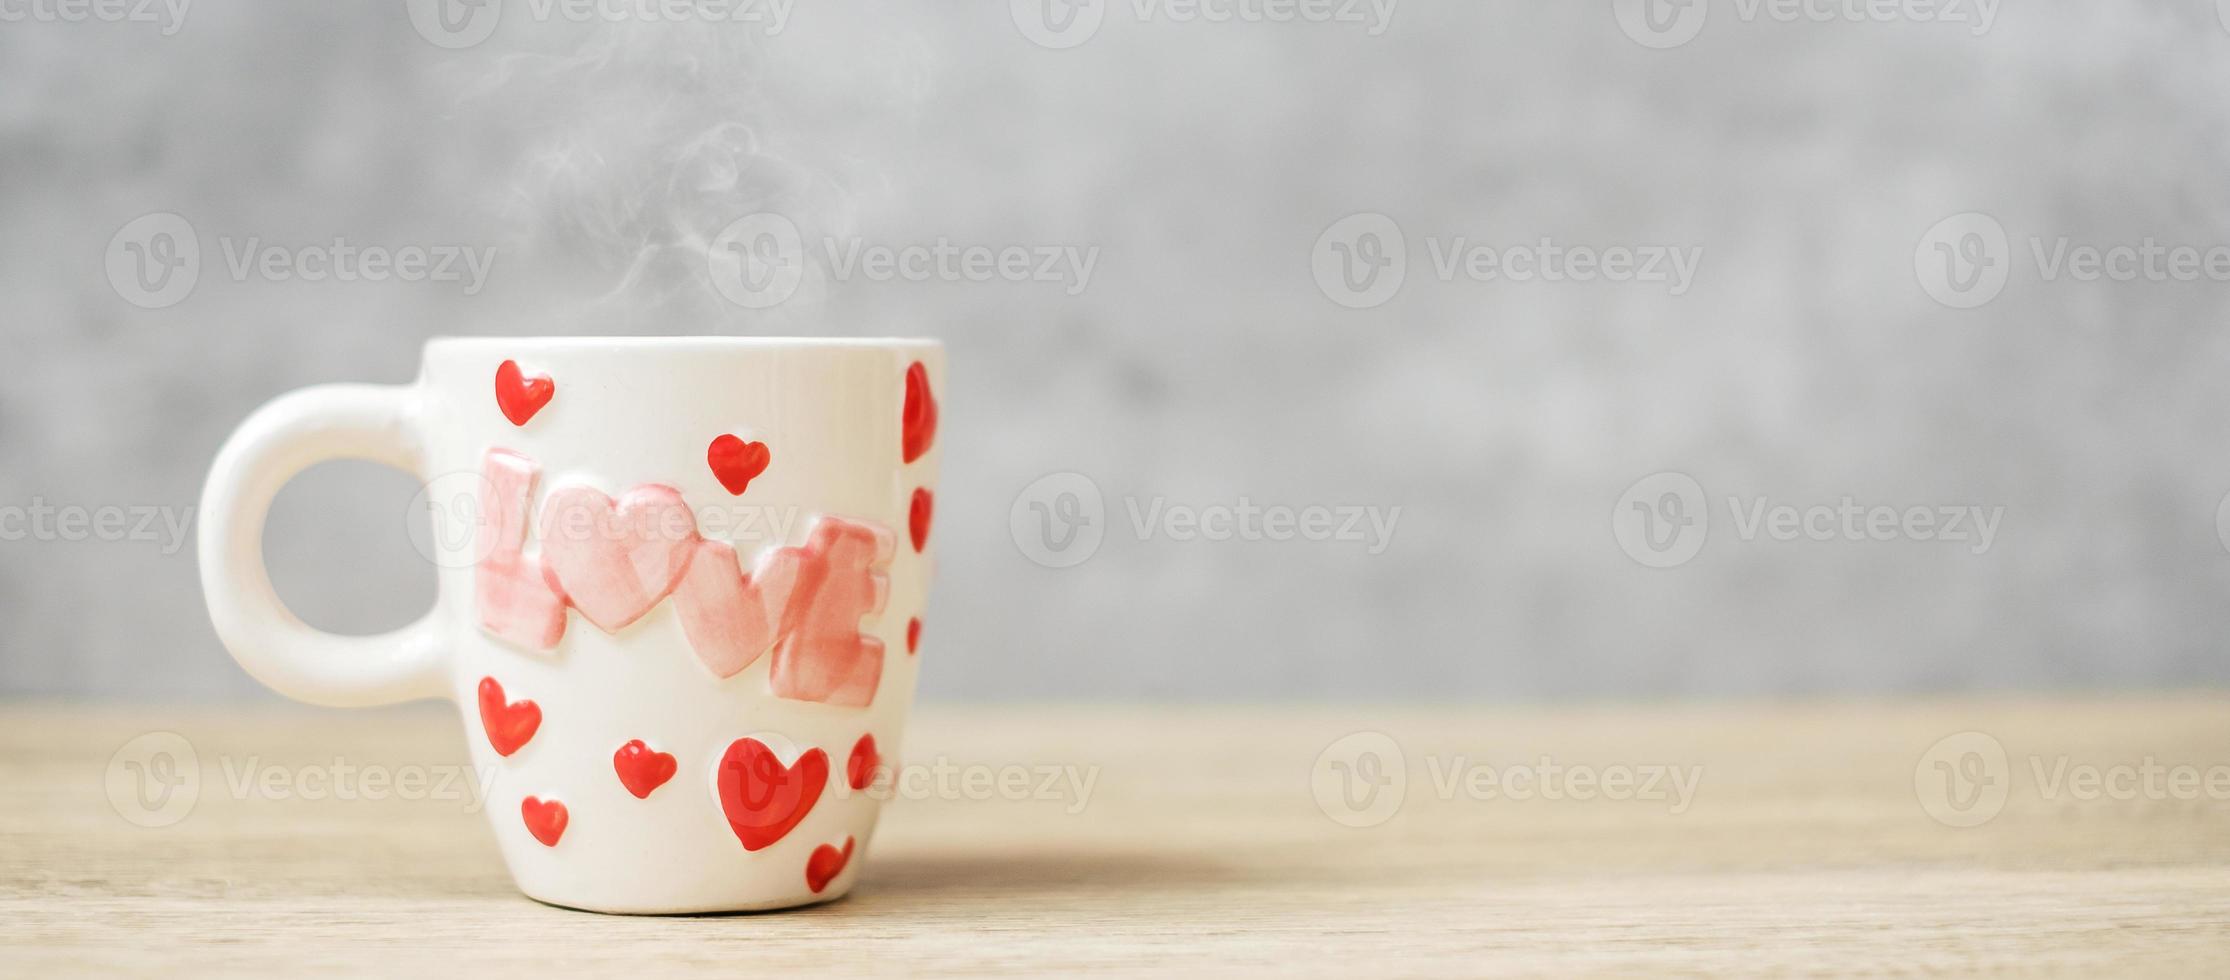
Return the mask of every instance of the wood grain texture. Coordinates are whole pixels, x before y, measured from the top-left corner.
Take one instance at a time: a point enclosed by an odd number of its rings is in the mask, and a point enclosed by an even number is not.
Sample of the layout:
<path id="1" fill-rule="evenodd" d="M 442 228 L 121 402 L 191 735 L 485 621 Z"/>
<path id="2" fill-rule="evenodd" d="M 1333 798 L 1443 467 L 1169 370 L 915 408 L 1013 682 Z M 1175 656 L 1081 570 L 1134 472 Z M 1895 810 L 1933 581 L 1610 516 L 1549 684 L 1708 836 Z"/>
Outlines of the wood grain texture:
<path id="1" fill-rule="evenodd" d="M 844 901 L 789 913 L 701 918 L 612 918 L 541 906 L 514 893 L 472 799 L 308 799 L 260 781 L 361 768 L 457 767 L 465 758 L 456 714 L 428 709 L 349 713 L 284 708 L 127 710 L 14 705 L 0 713 L 0 973 L 518 975 L 904 973 L 1250 973 L 1254 975 L 2004 973 L 2230 976 L 2230 698 L 2195 696 L 2127 701 L 1560 709 L 941 708 L 920 713 L 904 751 L 916 782 L 888 806 L 859 889 Z M 192 745 L 203 778 L 191 812 L 171 827 L 136 827 L 111 803 L 107 780 L 118 747 L 147 731 L 175 731 Z M 1322 751 L 1352 732 L 1380 732 L 1398 742 L 1407 787 L 1391 820 L 1361 829 L 1334 822 L 1311 787 Z M 1938 740 L 1965 731 L 1985 732 L 2006 750 L 2003 811 L 1976 828 L 1950 828 L 1924 810 Z M 1511 768 L 1536 769 L 1543 756 L 1565 769 L 1549 785 L 1579 790 L 1570 768 L 1700 767 L 1693 799 L 1507 799 Z M 1090 790 L 1025 788 L 1002 767 L 1095 773 Z M 1468 772 L 1494 772 L 1498 795 L 1474 797 Z"/>

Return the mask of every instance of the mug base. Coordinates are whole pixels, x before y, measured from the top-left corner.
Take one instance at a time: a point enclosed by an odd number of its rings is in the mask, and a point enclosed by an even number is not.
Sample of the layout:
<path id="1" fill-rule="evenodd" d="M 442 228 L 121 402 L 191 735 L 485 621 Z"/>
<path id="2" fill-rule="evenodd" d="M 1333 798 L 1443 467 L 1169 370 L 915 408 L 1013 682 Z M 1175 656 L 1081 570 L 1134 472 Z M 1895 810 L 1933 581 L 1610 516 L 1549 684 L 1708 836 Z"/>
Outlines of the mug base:
<path id="1" fill-rule="evenodd" d="M 765 913 L 804 908 L 836 901 L 848 896 L 851 887 L 848 883 L 840 887 L 833 886 L 820 894 L 785 895 L 766 900 L 706 903 L 611 903 L 588 900 L 575 896 L 563 897 L 540 895 L 522 888 L 520 893 L 541 904 L 570 911 L 615 915 L 644 916 L 700 916 Z"/>

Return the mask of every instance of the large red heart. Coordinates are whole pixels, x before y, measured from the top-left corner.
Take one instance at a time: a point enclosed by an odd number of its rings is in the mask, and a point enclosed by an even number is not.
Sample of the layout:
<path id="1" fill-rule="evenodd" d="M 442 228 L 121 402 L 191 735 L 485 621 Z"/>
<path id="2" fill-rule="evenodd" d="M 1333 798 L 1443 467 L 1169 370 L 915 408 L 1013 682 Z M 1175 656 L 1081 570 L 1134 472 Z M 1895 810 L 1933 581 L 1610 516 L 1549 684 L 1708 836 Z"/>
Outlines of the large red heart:
<path id="1" fill-rule="evenodd" d="M 554 381 L 546 375 L 526 376 L 515 361 L 506 360 L 498 367 L 495 377 L 495 394 L 501 412 L 516 426 L 523 426 L 553 398 L 555 388 Z"/>
<path id="2" fill-rule="evenodd" d="M 588 486 L 568 486 L 552 492 L 544 503 L 540 528 L 545 579 L 591 622 L 606 632 L 615 632 L 635 622 L 669 594 L 686 569 L 699 538 L 695 518 L 678 491 L 658 484 L 632 488 L 617 502 Z"/>
<path id="3" fill-rule="evenodd" d="M 822 844 L 810 855 L 805 870 L 806 880 L 812 892 L 819 895 L 832 880 L 842 873 L 854 851 L 855 840 L 848 836 L 841 851 L 832 845 Z"/>
<path id="4" fill-rule="evenodd" d="M 724 488 L 733 495 L 743 495 L 752 480 L 763 473 L 771 462 L 771 451 L 764 442 L 747 442 L 732 434 L 723 434 L 712 441 L 708 449 L 708 462 L 714 474 Z"/>
<path id="5" fill-rule="evenodd" d="M 563 803 L 556 801 L 545 801 L 529 795 L 523 800 L 521 809 L 523 821 L 533 836 L 544 845 L 554 847 L 565 832 L 569 819 L 569 812 Z"/>
<path id="6" fill-rule="evenodd" d="M 761 850 L 779 841 L 803 819 L 822 793 L 829 773 L 829 757 L 818 747 L 801 754 L 795 764 L 784 767 L 773 751 L 755 738 L 742 738 L 731 744 L 725 752 L 717 775 L 717 793 L 730 827 L 748 852 Z"/>
<path id="7" fill-rule="evenodd" d="M 911 542 L 917 553 L 923 552 L 929 533 L 933 507 L 933 493 L 926 488 L 917 488 L 912 495 L 909 517 L 909 526 Z"/>
<path id="8" fill-rule="evenodd" d="M 917 360 L 908 369 L 905 376 L 905 390 L 902 418 L 902 453 L 904 462 L 911 464 L 927 452 L 934 440 L 938 418 L 938 405 L 931 391 L 926 367 Z"/>
<path id="9" fill-rule="evenodd" d="M 492 677 L 484 677 L 478 686 L 478 705 L 486 736 L 499 755 L 508 757 L 529 741 L 537 731 L 542 719 L 541 711 L 535 701 L 523 699 L 515 702 L 507 702 L 502 685 Z"/>
<path id="10" fill-rule="evenodd" d="M 864 790 L 871 784 L 880 763 L 880 757 L 873 734 L 865 734 L 855 744 L 847 762 L 847 783 L 852 790 Z"/>
<path id="11" fill-rule="evenodd" d="M 673 755 L 650 749 L 643 740 L 637 739 L 624 744 L 614 755 L 614 768 L 620 780 L 630 793 L 639 799 L 645 799 L 657 788 L 669 780 L 677 772 L 677 762 Z"/>

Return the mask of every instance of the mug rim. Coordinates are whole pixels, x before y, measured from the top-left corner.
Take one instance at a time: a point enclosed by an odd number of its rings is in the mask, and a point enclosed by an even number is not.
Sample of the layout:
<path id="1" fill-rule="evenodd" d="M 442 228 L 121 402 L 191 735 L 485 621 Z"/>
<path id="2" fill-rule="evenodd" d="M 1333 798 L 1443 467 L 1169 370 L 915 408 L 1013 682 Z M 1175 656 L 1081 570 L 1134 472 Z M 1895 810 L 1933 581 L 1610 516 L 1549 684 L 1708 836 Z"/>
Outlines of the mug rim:
<path id="1" fill-rule="evenodd" d="M 447 349 L 505 345 L 556 348 L 620 347 L 660 350 L 681 350 L 693 348 L 736 350 L 837 349 L 943 348 L 939 339 L 912 337 L 778 337 L 711 335 L 572 336 L 566 335 L 520 336 L 442 335 L 429 338 L 423 345 L 426 353 Z"/>

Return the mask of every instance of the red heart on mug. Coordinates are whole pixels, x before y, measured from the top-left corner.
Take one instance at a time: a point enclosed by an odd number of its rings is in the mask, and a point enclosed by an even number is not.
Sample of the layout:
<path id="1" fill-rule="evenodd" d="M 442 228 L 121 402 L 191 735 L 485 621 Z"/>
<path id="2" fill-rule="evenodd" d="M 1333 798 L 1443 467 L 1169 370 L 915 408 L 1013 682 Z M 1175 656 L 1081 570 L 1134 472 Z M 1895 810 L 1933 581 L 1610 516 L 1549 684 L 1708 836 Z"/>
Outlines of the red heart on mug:
<path id="1" fill-rule="evenodd" d="M 825 787 L 830 765 L 828 755 L 817 747 L 802 754 L 792 766 L 784 766 L 769 747 L 754 738 L 742 738 L 731 744 L 724 754 L 717 776 L 717 794 L 730 827 L 748 852 L 764 849 L 786 836 L 812 808 Z"/>
<path id="2" fill-rule="evenodd" d="M 733 495 L 743 495 L 752 480 L 762 474 L 771 463 L 771 451 L 764 442 L 747 442 L 732 434 L 723 434 L 712 441 L 708 449 L 708 463 L 719 482 Z"/>
<path id="3" fill-rule="evenodd" d="M 515 361 L 505 360 L 498 368 L 495 375 L 495 394 L 501 412 L 516 426 L 523 426 L 553 398 L 555 388 L 554 381 L 546 375 L 526 376 Z"/>
<path id="4" fill-rule="evenodd" d="M 933 494 L 926 488 L 917 488 L 914 492 L 911 501 L 909 517 L 909 530 L 912 544 L 917 553 L 922 552 L 929 534 L 933 505 Z"/>
<path id="5" fill-rule="evenodd" d="M 813 893 L 820 894 L 833 879 L 842 873 L 854 851 L 855 840 L 848 836 L 841 851 L 828 844 L 819 845 L 809 857 L 805 871 L 807 883 Z"/>
<path id="6" fill-rule="evenodd" d="M 656 789 L 669 780 L 677 772 L 677 762 L 673 755 L 650 749 L 643 740 L 637 739 L 624 744 L 614 755 L 614 768 L 620 780 L 630 793 L 639 799 L 645 799 Z"/>
<path id="7" fill-rule="evenodd" d="M 855 744 L 847 762 L 847 778 L 849 787 L 854 790 L 865 790 L 873 779 L 881 758 L 872 734 L 865 734 Z"/>
<path id="8" fill-rule="evenodd" d="M 563 803 L 556 801 L 544 801 L 529 795 L 523 800 L 521 809 L 523 821 L 533 836 L 544 845 L 554 847 L 567 829 L 569 812 Z"/>
<path id="9" fill-rule="evenodd" d="M 478 687 L 478 705 L 485 732 L 492 747 L 502 756 L 508 757 L 529 741 L 537 731 L 542 719 L 538 705 L 530 699 L 507 703 L 502 685 L 491 677 L 484 677 Z"/>
<path id="10" fill-rule="evenodd" d="M 907 632 L 907 651 L 911 655 L 917 652 L 922 626 L 922 621 L 918 616 L 909 621 Z"/>
<path id="11" fill-rule="evenodd" d="M 908 369 L 905 376 L 905 390 L 902 417 L 902 453 L 904 462 L 911 464 L 927 452 L 934 440 L 938 418 L 938 405 L 931 391 L 926 367 L 917 360 Z"/>

